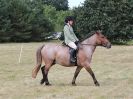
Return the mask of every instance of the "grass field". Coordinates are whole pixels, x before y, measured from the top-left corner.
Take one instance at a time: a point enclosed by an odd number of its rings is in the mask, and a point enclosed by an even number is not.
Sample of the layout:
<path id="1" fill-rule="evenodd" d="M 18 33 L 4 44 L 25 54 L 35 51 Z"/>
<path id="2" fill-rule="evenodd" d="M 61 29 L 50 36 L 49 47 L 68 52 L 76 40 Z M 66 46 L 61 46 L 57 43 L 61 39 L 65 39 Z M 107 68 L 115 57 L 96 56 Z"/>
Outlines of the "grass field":
<path id="1" fill-rule="evenodd" d="M 76 82 L 78 86 L 72 86 L 71 83 L 75 69 L 75 67 L 68 68 L 57 65 L 53 66 L 50 71 L 49 74 L 49 79 L 52 85 L 52 86 L 47 87 L 49 86 L 41 85 L 39 84 L 42 77 L 41 73 L 40 71 L 36 79 L 32 79 L 31 76 L 31 72 L 35 64 L 35 53 L 36 49 L 43 43 L 23 43 L 23 50 L 21 59 L 21 63 L 18 62 L 21 44 L 19 43 L 9 43 L 7 44 L 0 44 L 0 99 L 133 99 L 133 46 L 112 46 L 112 48 L 108 50 L 108 49 L 100 47 L 97 47 L 97 48 L 94 54 L 91 66 L 101 86 L 100 87 L 96 87 L 93 83 L 92 79 L 88 73 L 83 69 L 80 73 L 78 77 Z"/>

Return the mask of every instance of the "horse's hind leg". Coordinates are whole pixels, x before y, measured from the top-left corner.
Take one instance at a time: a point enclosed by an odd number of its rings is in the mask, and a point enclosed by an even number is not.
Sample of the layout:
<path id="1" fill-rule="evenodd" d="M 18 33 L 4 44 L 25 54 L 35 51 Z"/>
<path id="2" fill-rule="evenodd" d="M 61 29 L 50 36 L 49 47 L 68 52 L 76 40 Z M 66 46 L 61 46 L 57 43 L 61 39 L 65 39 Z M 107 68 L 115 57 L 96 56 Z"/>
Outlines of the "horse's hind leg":
<path id="1" fill-rule="evenodd" d="M 45 85 L 51 85 L 49 82 L 48 77 L 48 73 L 51 66 L 52 65 L 48 65 L 44 67 L 46 68 L 44 70 L 45 80 Z"/>
<path id="2" fill-rule="evenodd" d="M 43 84 L 45 81 L 45 72 L 44 74 L 45 64 L 41 69 L 43 78 L 42 79 L 40 83 L 41 84 Z"/>
<path id="3" fill-rule="evenodd" d="M 41 84 L 43 84 L 45 81 L 45 85 L 51 85 L 48 80 L 48 72 L 50 67 L 46 68 L 45 69 L 45 64 L 41 69 L 43 78 L 42 79 L 40 83 Z"/>
<path id="4" fill-rule="evenodd" d="M 75 82 L 77 77 L 79 73 L 83 67 L 77 66 L 76 70 L 74 74 L 73 80 L 72 81 L 72 85 L 76 85 L 76 83 Z"/>

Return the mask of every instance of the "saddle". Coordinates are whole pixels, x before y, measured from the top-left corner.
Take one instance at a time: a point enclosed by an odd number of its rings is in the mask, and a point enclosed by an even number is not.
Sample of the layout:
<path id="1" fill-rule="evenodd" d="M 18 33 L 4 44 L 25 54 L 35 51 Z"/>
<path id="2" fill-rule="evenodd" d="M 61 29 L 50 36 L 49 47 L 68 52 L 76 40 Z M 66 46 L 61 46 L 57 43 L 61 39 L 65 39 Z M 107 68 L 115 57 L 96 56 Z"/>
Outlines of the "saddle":
<path id="1" fill-rule="evenodd" d="M 70 63 L 76 65 L 77 65 L 77 55 L 79 48 L 79 42 L 75 42 L 75 43 L 77 46 L 78 47 L 77 50 L 75 50 L 67 45 L 64 41 L 62 44 L 62 45 L 68 47 L 69 47 L 70 60 Z"/>

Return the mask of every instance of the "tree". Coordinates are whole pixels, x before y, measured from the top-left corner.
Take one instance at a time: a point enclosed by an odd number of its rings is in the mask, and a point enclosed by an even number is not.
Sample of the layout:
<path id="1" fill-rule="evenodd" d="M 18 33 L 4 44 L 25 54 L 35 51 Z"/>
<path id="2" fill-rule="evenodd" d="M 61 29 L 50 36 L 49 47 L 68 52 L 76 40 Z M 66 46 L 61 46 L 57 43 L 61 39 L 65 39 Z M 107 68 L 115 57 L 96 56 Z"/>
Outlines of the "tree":
<path id="1" fill-rule="evenodd" d="M 54 30 L 57 31 L 62 31 L 64 26 L 64 20 L 66 16 L 72 15 L 72 11 L 70 10 L 65 11 L 61 10 L 62 11 L 57 11 L 56 8 L 50 5 L 44 5 L 43 8 L 44 8 L 43 13 L 54 26 Z"/>
<path id="2" fill-rule="evenodd" d="M 63 10 L 68 10 L 68 0 L 43 0 L 44 4 L 51 5 L 57 9 L 58 11 Z"/>
<path id="3" fill-rule="evenodd" d="M 44 5 L 42 1 L 43 0 L 34 0 L 32 3 L 32 12 L 31 17 L 32 21 L 31 19 L 32 31 L 32 37 L 31 39 L 35 41 L 40 41 L 45 40 L 45 36 L 49 35 L 50 32 L 54 31 L 54 25 L 50 19 L 49 18 L 48 13 L 45 13 L 46 10 L 47 12 L 47 5 Z"/>
<path id="4" fill-rule="evenodd" d="M 55 31 L 61 31 L 63 30 L 64 20 L 66 16 L 71 14 L 71 11 L 68 10 L 68 1 L 66 0 L 0 0 L 0 42 L 22 42 L 37 41 L 41 41 L 45 40 L 45 37 Z"/>
<path id="5" fill-rule="evenodd" d="M 8 14 L 8 9 L 7 11 L 8 5 L 7 0 L 1 0 L 0 3 L 0 42 L 2 42 L 6 40 L 6 41 L 10 41 L 11 37 L 10 35 L 9 37 L 10 33 L 8 31 L 10 30 L 11 24 Z M 5 33 L 6 31 L 6 35 Z M 7 35 L 8 35 L 8 36 L 7 37 Z"/>
<path id="6" fill-rule="evenodd" d="M 47 35 L 50 31 L 51 33 L 54 29 L 53 25 L 43 13 L 44 7 L 42 6 L 44 6 L 41 0 L 36 1 L 36 0 L 33 1 L 29 0 L 1 0 L 0 3 L 0 41 L 3 42 L 7 42 L 11 41 L 14 42 L 18 42 L 39 41 L 44 40 L 46 34 Z"/>
<path id="7" fill-rule="evenodd" d="M 8 31 L 11 35 L 11 41 L 29 41 L 31 37 L 31 32 L 30 32 L 31 30 L 29 22 L 29 14 L 31 10 L 29 6 L 27 5 L 28 1 L 22 0 L 13 0 L 9 2 L 8 12 L 11 24 L 11 26 L 10 31 Z"/>
<path id="8" fill-rule="evenodd" d="M 113 41 L 117 41 L 119 42 L 128 40 L 133 39 L 133 2 L 132 4 L 131 0 L 118 0 L 120 1 L 114 0 L 86 0 L 83 5 L 84 6 L 79 7 L 74 9 L 74 11 L 76 18 L 77 32 L 80 32 L 80 37 L 83 37 L 91 31 L 101 29 L 99 30 L 103 30 L 103 32 L 109 39 Z"/>

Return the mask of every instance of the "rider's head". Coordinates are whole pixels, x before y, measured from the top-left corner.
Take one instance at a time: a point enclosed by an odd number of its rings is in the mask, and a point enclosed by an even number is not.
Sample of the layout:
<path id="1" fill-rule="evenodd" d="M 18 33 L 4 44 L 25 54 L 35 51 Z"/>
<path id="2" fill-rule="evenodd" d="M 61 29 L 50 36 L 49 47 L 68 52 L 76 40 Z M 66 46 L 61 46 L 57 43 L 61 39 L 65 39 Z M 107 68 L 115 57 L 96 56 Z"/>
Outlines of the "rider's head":
<path id="1" fill-rule="evenodd" d="M 74 21 L 74 17 L 72 16 L 67 16 L 65 19 L 65 23 L 66 23 L 72 26 Z"/>

